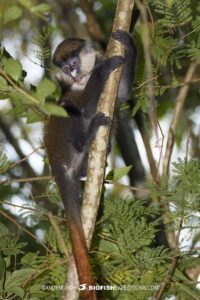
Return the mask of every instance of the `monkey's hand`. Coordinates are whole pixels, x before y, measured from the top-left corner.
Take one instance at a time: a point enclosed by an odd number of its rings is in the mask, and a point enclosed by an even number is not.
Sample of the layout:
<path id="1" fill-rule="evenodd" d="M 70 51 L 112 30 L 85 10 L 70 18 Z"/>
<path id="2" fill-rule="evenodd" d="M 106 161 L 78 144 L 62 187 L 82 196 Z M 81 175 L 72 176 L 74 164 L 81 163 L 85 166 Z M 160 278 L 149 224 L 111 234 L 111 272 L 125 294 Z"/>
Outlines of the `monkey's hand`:
<path id="1" fill-rule="evenodd" d="M 87 150 L 92 141 L 95 137 L 98 129 L 101 125 L 102 126 L 110 127 L 112 123 L 112 120 L 103 113 L 99 112 L 101 113 L 97 113 L 91 121 L 88 130 L 87 135 L 84 139 L 84 141 L 80 141 L 76 144 L 76 148 L 78 151 L 82 151 Z"/>
<path id="2" fill-rule="evenodd" d="M 122 56 L 113 56 L 111 57 L 106 60 L 107 66 L 107 67 L 109 66 L 111 70 L 114 70 L 122 65 L 124 60 Z"/>
<path id="3" fill-rule="evenodd" d="M 98 127 L 103 126 L 110 127 L 112 123 L 112 119 L 111 121 L 110 117 L 106 116 L 104 113 L 100 112 L 95 115 L 95 116 L 92 120 L 90 124 L 91 131 L 92 130 L 94 130 L 91 128 L 95 128 L 98 129 Z"/>
<path id="4" fill-rule="evenodd" d="M 102 126 L 111 127 L 112 123 L 112 120 L 107 116 L 103 113 L 100 112 L 95 115 L 95 116 L 92 120 L 89 127 L 88 134 L 89 132 L 88 136 L 90 137 L 90 140 L 94 139 L 94 138 L 99 127 Z"/>
<path id="5" fill-rule="evenodd" d="M 116 31 L 112 33 L 112 37 L 116 40 L 120 42 L 120 43 L 124 45 L 125 49 L 128 50 L 133 48 L 133 41 L 132 36 L 128 33 L 124 31 L 120 30 L 116 30 Z"/>

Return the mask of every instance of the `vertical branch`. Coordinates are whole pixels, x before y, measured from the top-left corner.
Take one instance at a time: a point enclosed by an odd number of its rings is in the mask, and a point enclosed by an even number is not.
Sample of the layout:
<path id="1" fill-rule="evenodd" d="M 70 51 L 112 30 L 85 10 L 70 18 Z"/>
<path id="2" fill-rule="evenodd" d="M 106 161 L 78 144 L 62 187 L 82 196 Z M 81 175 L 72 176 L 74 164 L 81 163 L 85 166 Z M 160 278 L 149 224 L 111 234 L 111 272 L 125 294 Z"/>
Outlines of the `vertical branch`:
<path id="1" fill-rule="evenodd" d="M 170 282 L 178 264 L 180 256 L 176 256 L 172 258 L 172 262 L 171 265 L 168 270 L 166 276 L 162 282 L 161 283 L 158 289 L 155 294 L 153 299 L 155 300 L 159 300 L 163 297 L 162 296 L 167 288 Z M 179 241 L 182 228 L 183 222 L 183 220 L 181 219 L 179 228 L 175 239 L 176 241 L 176 247 L 178 250 L 179 246 Z"/>
<path id="2" fill-rule="evenodd" d="M 163 174 L 168 176 L 169 172 L 169 167 L 174 144 L 174 140 L 178 124 L 183 107 L 188 94 L 189 88 L 188 84 L 192 79 L 194 75 L 196 69 L 198 65 L 196 62 L 192 62 L 187 71 L 184 82 L 186 82 L 184 86 L 180 88 L 176 101 L 175 108 L 170 127 L 168 136 L 166 149 L 164 158 L 163 163 Z M 163 215 L 166 226 L 168 241 L 170 246 L 175 249 L 178 249 L 179 245 L 179 241 L 180 233 L 182 227 L 183 219 L 181 221 L 178 232 L 176 238 L 173 228 L 172 224 L 169 219 L 170 213 L 169 205 L 166 202 L 164 209 L 164 215 Z M 155 294 L 154 299 L 159 300 L 161 299 L 169 284 L 171 280 L 176 268 L 178 263 L 179 257 L 177 256 L 172 259 L 172 262 L 170 267 L 163 282 L 160 284 L 159 288 Z"/>
<path id="3" fill-rule="evenodd" d="M 147 75 L 147 89 L 150 101 L 150 115 L 152 126 L 157 138 L 158 138 L 157 127 L 158 122 L 156 112 L 156 102 L 154 94 L 153 79 L 153 74 L 151 56 L 151 49 L 149 32 L 148 25 L 148 20 L 145 6 L 140 0 L 136 0 L 136 3 L 141 13 L 141 17 L 143 21 L 143 31 L 142 38 L 144 51 L 146 71 Z M 169 171 L 169 166 L 172 152 L 174 143 L 174 138 L 176 131 L 181 112 L 183 108 L 184 103 L 188 93 L 189 87 L 187 83 L 191 81 L 194 73 L 198 64 L 192 63 L 187 72 L 185 79 L 185 84 L 180 90 L 177 98 L 175 110 L 170 128 L 167 144 L 166 150 L 163 162 L 163 174 L 167 175 Z M 167 239 L 169 244 L 171 248 L 176 248 L 176 243 L 174 231 L 171 221 L 170 216 L 170 210 L 168 204 L 162 204 L 163 213 L 163 217 L 165 225 Z M 151 169 L 152 174 L 155 179 L 155 168 L 153 163 L 153 169 Z M 154 161 L 151 158 L 150 161 Z"/>
<path id="4" fill-rule="evenodd" d="M 181 87 L 177 96 L 175 108 L 170 127 L 167 142 L 167 144 L 163 161 L 163 175 L 168 175 L 169 173 L 169 167 L 172 153 L 174 144 L 174 140 L 178 124 L 183 107 L 188 94 L 189 89 L 189 85 L 188 84 L 192 79 L 194 75 L 196 69 L 198 65 L 196 62 L 192 62 L 190 66 L 189 67 L 184 80 L 185 84 L 183 87 Z M 170 216 L 170 210 L 169 205 L 165 202 L 163 216 L 165 224 L 166 229 L 166 233 L 169 245 L 174 249 L 177 247 L 173 226 Z"/>
<path id="5" fill-rule="evenodd" d="M 149 30 L 148 19 L 145 5 L 139 0 L 136 0 L 136 2 L 137 6 L 140 11 L 141 14 L 141 18 L 143 22 L 143 28 L 141 38 L 142 38 L 144 54 L 145 61 L 145 65 L 147 81 L 147 90 L 149 98 L 150 104 L 150 111 L 149 109 L 150 118 L 153 130 L 156 136 L 157 141 L 158 143 L 158 134 L 157 125 L 158 123 L 156 111 L 156 101 L 154 93 L 153 78 L 153 73 L 151 55 L 151 47 Z"/>
<path id="6" fill-rule="evenodd" d="M 184 80 L 185 85 L 184 86 L 180 88 L 176 101 L 176 104 L 174 112 L 171 123 L 167 140 L 167 144 L 165 152 L 165 154 L 163 162 L 163 174 L 167 175 L 169 172 L 169 166 L 173 149 L 174 144 L 174 140 L 178 124 L 183 107 L 188 94 L 189 88 L 189 87 L 188 83 L 191 82 L 198 64 L 194 61 L 189 67 Z"/>
<path id="7" fill-rule="evenodd" d="M 105 127 L 100 127 L 98 131 L 95 139 L 91 146 L 91 150 L 89 156 L 87 179 L 84 194 L 84 198 L 82 214 L 82 218 L 83 224 L 88 246 L 90 245 L 91 240 L 94 229 L 99 202 L 101 195 L 102 187 L 104 176 L 105 163 L 107 151 L 107 146 L 109 138 L 110 129 Z M 100 98 L 99 103 L 97 110 L 103 113 L 108 116 L 112 119 L 114 111 L 118 88 L 121 72 L 121 68 L 120 68 L 111 73 L 108 79 L 104 90 Z M 130 31 L 129 30 L 134 2 L 133 0 L 126 0 L 128 1 L 119 0 L 116 10 L 115 18 L 113 26 L 113 32 L 119 29 L 126 31 Z M 107 54 L 110 58 L 113 55 L 123 55 L 123 46 L 118 42 L 111 39 L 108 46 Z"/>
<path id="8" fill-rule="evenodd" d="M 149 137 L 143 121 L 141 116 L 140 112 L 138 112 L 135 117 L 135 120 L 141 135 L 143 141 L 147 156 L 148 161 L 150 168 L 151 175 L 155 182 L 158 182 L 158 172 L 156 164 L 152 151 L 150 143 L 150 139 Z"/>

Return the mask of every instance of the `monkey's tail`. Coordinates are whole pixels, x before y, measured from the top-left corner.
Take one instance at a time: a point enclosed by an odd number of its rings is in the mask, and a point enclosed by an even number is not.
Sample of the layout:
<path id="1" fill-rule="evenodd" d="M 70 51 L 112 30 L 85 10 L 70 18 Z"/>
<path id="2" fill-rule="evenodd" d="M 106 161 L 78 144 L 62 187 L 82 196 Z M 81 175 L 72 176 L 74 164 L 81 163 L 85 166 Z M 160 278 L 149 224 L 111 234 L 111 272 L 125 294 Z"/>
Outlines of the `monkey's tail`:
<path id="1" fill-rule="evenodd" d="M 81 219 L 81 205 L 82 191 L 80 179 L 76 176 L 71 174 L 68 176 L 65 172 L 65 176 L 56 180 L 60 184 L 58 184 L 67 214 L 68 218 L 68 222 L 70 237 L 72 244 L 72 249 L 75 260 L 79 282 L 80 285 L 84 284 L 86 288 L 82 292 L 82 296 L 84 300 L 96 300 L 96 294 L 95 290 L 89 288 L 89 286 L 93 286 L 94 284 L 88 256 L 88 251 L 84 233 L 82 224 Z"/>

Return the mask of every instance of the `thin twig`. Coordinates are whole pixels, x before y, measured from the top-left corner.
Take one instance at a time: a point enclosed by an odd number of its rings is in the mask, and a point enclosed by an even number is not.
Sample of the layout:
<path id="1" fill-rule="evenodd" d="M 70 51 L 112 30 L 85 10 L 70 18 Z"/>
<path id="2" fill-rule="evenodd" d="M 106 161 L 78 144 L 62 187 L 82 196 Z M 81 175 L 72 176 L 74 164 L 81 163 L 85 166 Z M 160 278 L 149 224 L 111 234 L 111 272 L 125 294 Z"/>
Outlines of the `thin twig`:
<path id="1" fill-rule="evenodd" d="M 67 248 L 65 244 L 65 242 L 59 227 L 55 221 L 54 216 L 50 213 L 49 212 L 48 216 L 51 223 L 56 233 L 58 241 L 61 247 L 62 251 L 69 260 L 69 253 Z"/>
<path id="2" fill-rule="evenodd" d="M 22 205 L 19 205 L 5 201 L 0 201 L 0 203 L 14 207 L 24 209 L 29 210 L 35 213 L 38 213 L 38 210 L 41 215 L 44 215 L 49 216 L 49 211 L 48 213 L 39 208 L 39 210 L 38 208 L 34 208 Z M 60 220 L 61 221 L 65 221 L 66 223 L 67 219 L 65 218 L 59 217 L 55 215 L 52 214 L 52 216 L 56 219 Z M 42 197 L 44 197 L 43 195 Z"/>
<path id="3" fill-rule="evenodd" d="M 158 290 L 156 292 L 155 297 L 154 295 L 153 300 L 160 300 L 163 294 L 166 289 L 166 288 L 170 281 L 172 276 L 173 276 L 175 270 L 178 262 L 178 257 L 174 257 L 172 260 L 172 263 L 170 268 L 164 280 L 160 285 Z"/>
<path id="4" fill-rule="evenodd" d="M 121 186 L 121 187 L 129 189 L 133 191 L 149 192 L 149 190 L 145 188 L 135 187 L 129 185 L 123 184 L 117 181 L 113 180 L 107 180 L 103 183 L 107 184 L 111 184 Z"/>
<path id="5" fill-rule="evenodd" d="M 0 73 L 6 80 L 11 86 L 21 93 L 26 96 L 33 105 L 39 105 L 39 100 L 38 100 L 29 94 L 21 88 L 7 75 L 6 75 L 4 71 L 0 68 Z"/>
<path id="6" fill-rule="evenodd" d="M 38 151 L 41 147 L 42 146 L 39 146 L 23 158 L 18 161 L 17 161 L 14 163 L 10 165 L 9 169 L 10 169 L 21 163 L 26 160 L 33 154 Z"/>
<path id="7" fill-rule="evenodd" d="M 193 294 L 192 293 L 191 291 L 186 288 L 185 287 L 185 286 L 176 280 L 172 277 L 171 278 L 172 282 L 173 281 L 178 285 L 179 285 L 181 289 L 185 291 L 186 293 L 192 297 L 192 298 L 189 299 L 193 300 L 191 299 L 198 300 L 199 300 L 199 296 L 197 296 Z M 196 282 L 195 284 L 197 284 Z"/>
<path id="8" fill-rule="evenodd" d="M 9 220 L 19 228 L 23 231 L 25 232 L 33 238 L 36 242 L 40 244 L 45 248 L 47 252 L 51 253 L 52 252 L 45 244 L 38 240 L 37 236 L 36 236 L 31 232 L 25 228 L 16 221 L 10 216 L 1 210 L 0 209 L 0 214 L 2 215 Z"/>
<path id="9" fill-rule="evenodd" d="M 143 121 L 141 118 L 141 116 L 138 112 L 138 114 L 136 114 L 135 119 L 137 125 L 141 136 L 144 144 L 145 149 L 147 156 L 148 161 L 150 168 L 151 175 L 155 182 L 157 182 L 157 168 L 152 151 L 148 134 Z"/>
<path id="10" fill-rule="evenodd" d="M 28 178 L 12 179 L 8 179 L 1 181 L 0 180 L 0 184 L 9 184 L 15 182 L 31 182 L 45 180 L 50 180 L 54 178 L 51 176 L 41 176 L 39 177 L 32 177 Z"/>
<path id="11" fill-rule="evenodd" d="M 188 161 L 189 151 L 190 138 L 191 132 L 191 128 L 189 128 L 187 134 L 186 144 L 186 148 L 185 163 L 189 162 Z"/>
<path id="12" fill-rule="evenodd" d="M 153 298 L 155 300 L 160 300 L 162 296 L 166 290 L 167 286 L 170 284 L 171 280 L 172 277 L 176 269 L 180 257 L 178 256 L 177 256 L 172 259 L 172 261 L 171 266 L 169 270 L 166 275 L 165 279 L 161 283 Z M 179 243 L 180 235 L 182 229 L 183 219 L 182 220 L 181 218 L 180 223 L 176 237 L 176 248 L 178 251 L 179 247 Z"/>
<path id="13" fill-rule="evenodd" d="M 20 158 L 21 159 L 25 158 L 24 157 L 24 153 L 22 151 L 18 141 L 12 132 L 10 127 L 9 123 L 5 121 L 3 117 L 1 117 L 0 120 L 0 128 L 8 141 L 12 146 L 17 154 Z M 35 172 L 31 166 L 28 161 L 24 161 L 23 165 L 26 171 L 28 177 L 33 177 L 35 176 Z"/>
<path id="14" fill-rule="evenodd" d="M 161 89 L 174 89 L 185 86 L 190 85 L 192 85 L 200 82 L 200 78 L 196 78 L 194 79 L 189 82 L 185 83 L 186 82 L 181 82 L 176 84 L 170 85 L 161 85 L 157 84 L 155 87 L 156 90 Z M 144 81 L 139 85 L 140 86 L 134 87 L 133 91 L 141 90 L 141 89 L 147 85 L 148 81 L 148 80 Z M 155 81 L 156 80 L 158 76 L 154 76 L 152 79 L 152 81 Z"/>
<path id="15" fill-rule="evenodd" d="M 160 173 L 159 169 L 161 164 L 163 149 L 164 139 L 164 134 L 161 126 L 159 121 L 158 120 L 158 124 L 161 134 L 162 138 L 161 139 L 161 145 L 159 144 L 156 146 L 160 148 L 160 152 L 159 157 L 157 169 L 157 175 L 156 182 L 159 182 L 160 180 Z"/>
<path id="16" fill-rule="evenodd" d="M 23 89 L 15 83 L 15 81 L 11 79 L 11 77 L 6 74 L 3 70 L 4 69 L 0 68 L 0 75 L 5 78 L 8 83 L 17 91 L 19 92 L 26 97 L 27 100 L 29 101 L 30 107 L 34 113 L 35 112 L 41 119 L 45 119 L 43 118 L 46 117 L 46 113 L 39 104 L 39 100 L 34 97 L 29 93 L 28 93 Z M 7 94 L 9 98 L 9 95 L 10 91 L 5 93 Z"/>

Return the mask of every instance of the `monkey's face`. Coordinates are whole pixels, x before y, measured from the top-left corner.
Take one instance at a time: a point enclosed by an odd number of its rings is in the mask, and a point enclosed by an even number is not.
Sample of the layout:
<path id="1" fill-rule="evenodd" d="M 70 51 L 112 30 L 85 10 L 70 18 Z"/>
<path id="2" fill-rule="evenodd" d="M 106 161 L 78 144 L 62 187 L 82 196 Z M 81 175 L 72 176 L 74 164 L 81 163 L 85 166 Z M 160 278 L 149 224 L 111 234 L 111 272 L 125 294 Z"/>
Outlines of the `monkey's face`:
<path id="1" fill-rule="evenodd" d="M 58 46 L 54 56 L 54 60 L 55 64 L 59 67 L 61 71 L 57 75 L 58 80 L 63 83 L 69 86 L 70 85 L 72 90 L 83 90 L 85 87 L 91 75 L 92 70 L 94 69 L 96 58 L 96 52 L 91 44 L 82 40 L 74 40 L 70 39 L 64 41 Z M 69 50 L 70 47 L 70 52 Z"/>

